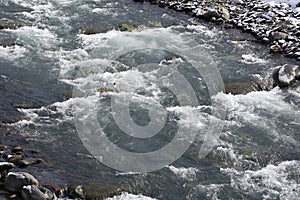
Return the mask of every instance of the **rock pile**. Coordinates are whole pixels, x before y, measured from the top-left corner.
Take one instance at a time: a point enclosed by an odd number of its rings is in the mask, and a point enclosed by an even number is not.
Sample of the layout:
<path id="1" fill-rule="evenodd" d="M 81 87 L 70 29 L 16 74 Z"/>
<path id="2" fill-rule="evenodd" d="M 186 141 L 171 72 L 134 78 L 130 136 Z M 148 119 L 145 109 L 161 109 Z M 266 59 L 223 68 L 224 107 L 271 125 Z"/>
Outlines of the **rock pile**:
<path id="1" fill-rule="evenodd" d="M 39 182 L 34 176 L 26 172 L 17 172 L 15 171 L 17 167 L 25 167 L 30 165 L 45 162 L 41 159 L 33 158 L 26 158 L 26 154 L 22 148 L 18 146 L 13 148 L 9 151 L 7 145 L 0 145 L 0 199 L 5 196 L 5 199 L 28 200 L 36 200 L 77 199 L 83 199 L 87 200 L 98 199 L 102 199 L 119 195 L 123 192 L 128 192 L 124 189 L 113 185 L 99 183 L 97 184 L 92 184 L 81 186 L 68 186 L 61 188 L 54 186 L 49 186 L 43 187 Z"/>
<path id="2" fill-rule="evenodd" d="M 153 4 L 157 4 L 161 7 L 167 7 L 171 9 L 189 14 L 195 17 L 202 18 L 214 22 L 223 24 L 227 27 L 238 28 L 246 32 L 252 33 L 257 39 L 259 41 L 269 44 L 271 54 L 272 53 L 283 53 L 289 57 L 293 57 L 300 60 L 300 5 L 297 4 L 299 7 L 293 8 L 289 5 L 285 3 L 271 4 L 257 0 L 204 0 L 200 1 L 194 0 L 146 0 Z M 144 0 L 133 0 L 139 2 L 144 2 Z"/>

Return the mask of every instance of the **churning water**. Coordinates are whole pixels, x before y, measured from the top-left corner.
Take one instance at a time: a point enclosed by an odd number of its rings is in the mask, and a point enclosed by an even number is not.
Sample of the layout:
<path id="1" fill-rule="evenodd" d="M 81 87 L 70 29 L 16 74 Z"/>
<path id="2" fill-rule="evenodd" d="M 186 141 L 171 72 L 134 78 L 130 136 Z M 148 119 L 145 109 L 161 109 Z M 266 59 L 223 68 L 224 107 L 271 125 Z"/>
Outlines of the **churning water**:
<path id="1" fill-rule="evenodd" d="M 121 185 L 143 195 L 124 194 L 114 199 L 297 199 L 300 194 L 300 107 L 300 89 L 270 89 L 269 80 L 273 67 L 293 61 L 269 55 L 262 45 L 246 40 L 252 36 L 242 34 L 234 30 L 226 30 L 193 20 L 182 14 L 148 4 L 140 4 L 133 1 L 85 0 L 11 0 L 0 2 L 0 24 L 24 24 L 16 30 L 6 29 L 0 30 L 0 43 L 1 121 L 8 125 L 13 133 L 10 137 L 20 138 L 24 146 L 40 148 L 43 158 L 52 163 L 48 166 L 27 168 L 43 183 L 64 184 L 79 184 L 101 182 Z M 96 119 L 110 140 L 126 151 L 144 153 L 155 151 L 176 138 L 176 134 L 190 135 L 193 143 L 178 159 L 159 170 L 146 173 L 120 172 L 106 166 L 93 157 L 83 144 L 90 129 L 81 129 L 86 134 L 80 135 L 77 120 L 83 123 L 80 127 L 88 127 L 95 131 L 92 122 Z M 130 98 L 129 113 L 133 122 L 141 127 L 151 124 L 151 109 L 165 108 L 157 120 L 165 122 L 163 127 L 149 127 L 156 130 L 158 134 L 149 139 L 131 137 L 123 133 L 119 123 L 113 120 L 119 113 L 111 108 L 112 103 L 126 104 Z M 209 79 L 217 76 L 219 72 L 225 84 L 235 82 L 257 82 L 269 91 L 252 92 L 245 95 L 234 95 L 221 93 L 211 94 Z M 212 117 L 224 126 L 221 132 L 210 139 L 217 141 L 211 152 L 203 158 L 198 156 Z M 212 77 L 206 77 L 192 65 L 197 61 L 201 62 L 202 69 L 218 69 Z M 214 105 L 227 108 L 224 118 L 213 115 Z M 106 149 L 108 154 L 113 150 L 103 144 L 96 153 Z M 82 34 L 88 29 L 98 30 L 98 34 Z M 119 166 L 122 162 L 122 158 L 114 157 L 113 161 Z M 189 84 L 188 88 L 180 77 L 173 74 L 181 74 Z M 125 27 L 134 27 L 132 31 L 119 31 Z M 183 56 L 188 52 L 192 52 L 193 56 Z M 167 88 L 177 88 L 177 93 Z M 128 163 L 137 166 L 141 163 Z M 186 105 L 181 100 L 191 103 Z M 8 138 L 1 136 L 1 141 Z M 184 99 L 192 93 L 192 97 Z"/>

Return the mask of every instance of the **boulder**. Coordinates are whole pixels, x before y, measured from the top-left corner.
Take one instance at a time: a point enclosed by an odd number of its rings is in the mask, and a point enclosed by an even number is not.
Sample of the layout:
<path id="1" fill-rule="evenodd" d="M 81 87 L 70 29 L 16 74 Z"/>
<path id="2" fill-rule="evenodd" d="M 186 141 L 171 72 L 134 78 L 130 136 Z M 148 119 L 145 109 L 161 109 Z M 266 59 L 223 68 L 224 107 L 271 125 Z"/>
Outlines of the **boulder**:
<path id="1" fill-rule="evenodd" d="M 273 86 L 286 87 L 291 86 L 296 80 L 300 78 L 299 66 L 295 65 L 293 65 L 285 64 L 285 65 L 277 67 L 274 71 L 273 74 Z"/>
<path id="2" fill-rule="evenodd" d="M 16 166 L 12 163 L 8 162 L 0 162 L 0 172 L 7 170 L 9 170 L 15 167 Z"/>
<path id="3" fill-rule="evenodd" d="M 46 196 L 45 195 L 37 186 L 33 185 L 25 185 L 27 186 L 23 186 L 21 193 L 23 198 L 25 199 L 23 200 L 47 200 Z"/>
<path id="4" fill-rule="evenodd" d="M 33 185 L 38 186 L 39 184 L 38 180 L 35 179 L 31 174 L 24 172 L 10 172 L 6 175 L 5 179 L 4 184 L 5 189 L 11 192 L 15 192 L 20 193 L 23 187 L 29 185 Z"/>

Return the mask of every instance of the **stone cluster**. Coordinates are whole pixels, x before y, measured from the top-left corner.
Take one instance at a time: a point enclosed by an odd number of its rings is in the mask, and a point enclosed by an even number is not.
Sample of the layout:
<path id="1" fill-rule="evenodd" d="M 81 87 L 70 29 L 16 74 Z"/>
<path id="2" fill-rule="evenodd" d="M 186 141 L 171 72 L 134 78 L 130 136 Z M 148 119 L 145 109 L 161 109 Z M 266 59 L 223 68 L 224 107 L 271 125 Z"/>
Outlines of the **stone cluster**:
<path id="1" fill-rule="evenodd" d="M 146 0 L 153 4 L 157 4 L 161 7 L 166 7 L 180 12 L 184 12 L 195 17 L 201 18 L 209 21 L 222 24 L 226 27 L 239 28 L 246 32 L 252 33 L 257 39 L 257 40 L 265 43 L 269 45 L 270 51 L 272 53 L 282 53 L 289 57 L 293 57 L 300 61 L 300 2 L 295 9 L 286 3 L 271 4 L 258 0 L 177 0 Z M 139 2 L 144 2 L 144 0 L 133 0 Z"/>

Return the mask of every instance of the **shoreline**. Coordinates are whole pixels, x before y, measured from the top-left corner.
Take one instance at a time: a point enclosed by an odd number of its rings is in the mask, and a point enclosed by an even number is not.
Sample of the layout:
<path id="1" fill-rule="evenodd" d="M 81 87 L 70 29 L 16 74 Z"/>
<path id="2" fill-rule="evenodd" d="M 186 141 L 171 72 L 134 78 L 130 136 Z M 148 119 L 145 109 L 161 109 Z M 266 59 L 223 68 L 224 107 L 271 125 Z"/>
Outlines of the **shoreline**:
<path id="1" fill-rule="evenodd" d="M 242 30 L 243 32 L 250 33 L 257 39 L 257 41 L 268 45 L 271 53 L 281 53 L 287 57 L 293 58 L 300 61 L 300 3 L 297 4 L 295 8 L 286 3 L 274 4 L 257 0 L 252 1 L 248 0 L 231 0 L 233 1 L 226 0 L 222 1 L 215 0 L 209 1 L 205 0 L 200 2 L 196 1 L 175 0 L 133 0 L 136 2 L 149 2 L 157 5 L 160 7 L 166 7 L 179 12 L 183 12 L 196 18 L 203 19 L 207 21 L 222 25 L 226 28 L 234 28 Z"/>

